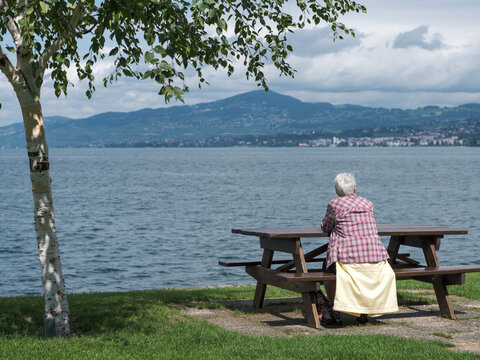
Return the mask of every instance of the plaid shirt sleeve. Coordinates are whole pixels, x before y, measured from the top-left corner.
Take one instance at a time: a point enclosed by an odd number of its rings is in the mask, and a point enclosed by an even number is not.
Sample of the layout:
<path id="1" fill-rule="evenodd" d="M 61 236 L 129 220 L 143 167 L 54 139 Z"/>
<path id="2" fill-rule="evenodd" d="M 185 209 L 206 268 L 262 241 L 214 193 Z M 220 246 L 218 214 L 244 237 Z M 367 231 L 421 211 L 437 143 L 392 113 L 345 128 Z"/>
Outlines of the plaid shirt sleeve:
<path id="1" fill-rule="evenodd" d="M 335 222 L 335 211 L 333 207 L 329 204 L 327 207 L 327 211 L 325 216 L 321 224 L 322 231 L 329 233 L 331 232 L 334 226 Z"/>

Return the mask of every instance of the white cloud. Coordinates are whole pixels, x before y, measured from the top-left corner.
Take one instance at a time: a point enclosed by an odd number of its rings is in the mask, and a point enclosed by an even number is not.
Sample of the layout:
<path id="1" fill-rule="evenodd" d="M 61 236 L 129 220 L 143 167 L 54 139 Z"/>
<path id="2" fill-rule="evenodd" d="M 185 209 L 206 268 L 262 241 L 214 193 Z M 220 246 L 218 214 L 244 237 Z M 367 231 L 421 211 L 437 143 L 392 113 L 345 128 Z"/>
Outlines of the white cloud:
<path id="1" fill-rule="evenodd" d="M 444 91 L 455 91 L 470 92 L 480 91 L 478 64 L 474 61 L 480 53 L 480 48 L 474 47 L 451 47 L 434 50 L 427 50 L 418 47 L 405 49 L 397 49 L 385 46 L 383 38 L 371 39 L 367 38 L 364 45 L 343 52 L 311 57 L 292 56 L 291 62 L 298 71 L 295 81 L 287 80 L 273 80 L 274 86 L 290 87 L 295 85 L 300 90 L 336 92 L 367 91 L 429 91 L 433 92 Z"/>
<path id="2" fill-rule="evenodd" d="M 336 53 L 359 46 L 364 35 L 357 32 L 355 37 L 348 36 L 341 40 L 338 39 L 334 42 L 333 33 L 329 27 L 324 27 L 319 29 L 313 29 L 299 30 L 290 37 L 293 47 L 295 55 L 303 57 L 306 56 L 315 56 L 323 54 Z"/>

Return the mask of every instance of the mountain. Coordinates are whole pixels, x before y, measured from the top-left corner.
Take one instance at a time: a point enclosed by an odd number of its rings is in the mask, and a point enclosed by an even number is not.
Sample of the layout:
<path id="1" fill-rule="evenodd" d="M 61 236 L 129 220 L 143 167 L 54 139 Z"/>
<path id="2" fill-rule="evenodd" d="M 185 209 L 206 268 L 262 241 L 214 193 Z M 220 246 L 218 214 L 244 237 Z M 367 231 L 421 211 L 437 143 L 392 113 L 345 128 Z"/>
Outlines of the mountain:
<path id="1" fill-rule="evenodd" d="M 473 118 L 480 119 L 480 104 L 467 104 L 456 107 L 428 106 L 411 110 L 376 108 L 353 105 L 333 105 L 329 103 L 309 103 L 271 91 L 267 92 L 260 90 L 238 95 L 217 101 L 189 106 L 185 105 L 153 109 L 149 108 L 131 112 L 108 112 L 77 120 L 63 117 L 47 117 L 45 120 L 48 144 L 52 147 L 75 147 L 165 143 L 169 141 L 199 141 L 214 137 L 233 137 L 251 135 L 296 134 L 314 131 L 331 131 L 351 129 L 383 127 L 405 125 L 434 124 L 438 122 L 451 122 Z M 17 123 L 0 128 L 0 147 L 25 147 L 23 124 Z"/>

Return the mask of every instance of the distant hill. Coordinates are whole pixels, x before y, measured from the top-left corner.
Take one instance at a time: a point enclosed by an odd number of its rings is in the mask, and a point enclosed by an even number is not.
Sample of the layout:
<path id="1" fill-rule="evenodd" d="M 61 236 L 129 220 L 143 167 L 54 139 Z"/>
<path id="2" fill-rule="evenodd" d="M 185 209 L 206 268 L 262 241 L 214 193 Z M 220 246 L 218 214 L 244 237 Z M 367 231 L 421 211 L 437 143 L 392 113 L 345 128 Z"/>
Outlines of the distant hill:
<path id="1" fill-rule="evenodd" d="M 185 105 L 166 108 L 146 109 L 130 112 L 108 112 L 77 120 L 61 117 L 47 117 L 45 120 L 48 144 L 52 147 L 77 147 L 102 146 L 157 143 L 171 140 L 196 141 L 214 137 L 230 137 L 252 135 L 296 134 L 312 131 L 328 131 L 408 125 L 443 123 L 473 118 L 480 119 L 480 104 L 467 104 L 455 107 L 428 106 L 412 110 L 376 108 L 353 105 L 333 105 L 329 103 L 309 103 L 271 91 L 267 92 L 260 90 L 242 94 L 217 101 L 189 106 Z M 17 123 L 0 128 L 0 147 L 25 147 L 23 124 Z"/>

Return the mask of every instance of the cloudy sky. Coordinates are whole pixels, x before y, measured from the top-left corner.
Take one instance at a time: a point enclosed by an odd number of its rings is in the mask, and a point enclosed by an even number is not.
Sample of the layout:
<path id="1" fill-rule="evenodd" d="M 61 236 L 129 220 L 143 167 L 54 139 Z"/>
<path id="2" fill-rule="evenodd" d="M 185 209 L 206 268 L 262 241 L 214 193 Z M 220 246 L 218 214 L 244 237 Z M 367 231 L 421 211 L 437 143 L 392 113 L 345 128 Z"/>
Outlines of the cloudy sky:
<path id="1" fill-rule="evenodd" d="M 293 96 L 305 102 L 329 102 L 335 104 L 356 104 L 370 106 L 413 108 L 428 105 L 453 106 L 470 102 L 480 102 L 480 0 L 401 0 L 358 0 L 368 8 L 366 14 L 350 14 L 342 20 L 349 26 L 356 29 L 357 37 L 333 42 L 331 32 L 326 28 L 313 28 L 300 31 L 293 36 L 294 55 L 290 56 L 289 61 L 298 72 L 294 79 L 282 77 L 272 68 L 267 67 L 270 90 Z M 53 93 L 52 84 L 47 78 L 43 86 L 42 103 L 45 116 L 61 115 L 76 118 L 80 118 L 107 111 L 131 111 L 148 107 L 155 108 L 180 104 L 175 102 L 165 105 L 163 98 L 157 95 L 158 89 L 152 82 L 125 79 L 105 89 L 101 84 L 91 100 L 86 99 L 84 84 L 73 79 L 74 88 L 70 88 L 67 97 L 56 98 Z M 197 91 L 194 81 L 191 85 L 192 91 L 184 97 L 187 105 L 211 101 L 258 89 L 255 84 L 244 79 L 240 70 L 230 78 L 222 71 L 205 70 L 210 85 Z M 0 72 L 0 126 L 21 121 L 20 110 L 12 90 Z M 111 65 L 106 60 L 95 68 L 98 77 L 108 74 Z"/>

